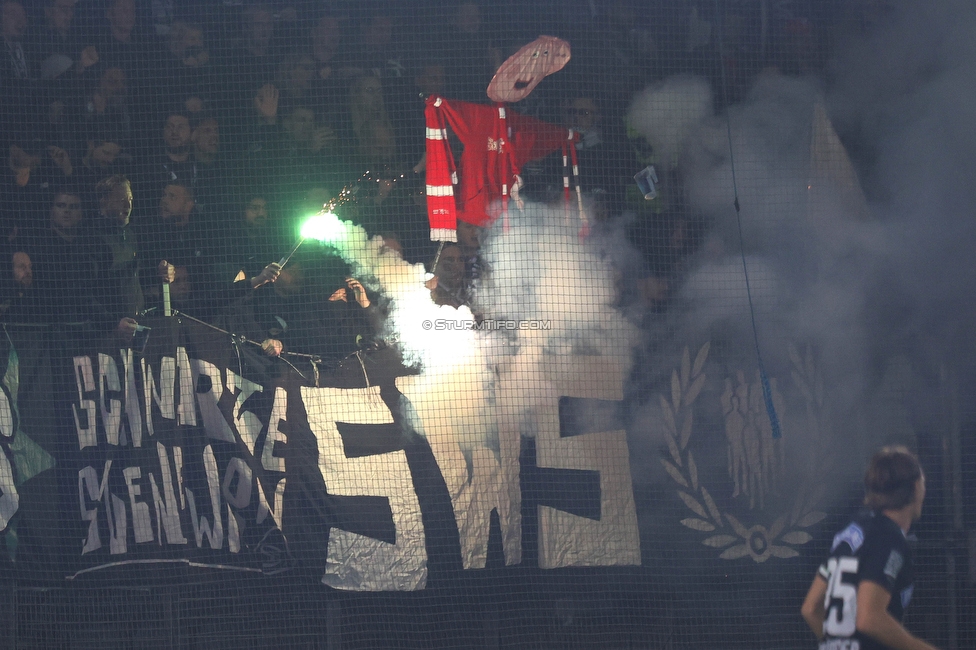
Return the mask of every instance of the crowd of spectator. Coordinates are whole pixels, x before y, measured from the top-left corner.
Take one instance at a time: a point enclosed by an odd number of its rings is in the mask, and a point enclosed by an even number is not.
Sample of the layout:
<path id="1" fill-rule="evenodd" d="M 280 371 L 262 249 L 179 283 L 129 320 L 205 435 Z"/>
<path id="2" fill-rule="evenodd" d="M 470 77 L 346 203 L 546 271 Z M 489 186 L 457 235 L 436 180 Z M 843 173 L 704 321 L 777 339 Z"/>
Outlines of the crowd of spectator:
<path id="1" fill-rule="evenodd" d="M 677 199 L 651 209 L 633 196 L 633 175 L 643 166 L 624 130 L 622 116 L 634 91 L 669 74 L 692 73 L 711 79 L 719 105 L 737 101 L 761 69 L 774 64 L 785 74 L 820 74 L 835 32 L 868 23 L 883 12 L 885 3 L 794 0 L 763 2 L 673 2 L 632 0 L 482 3 L 462 0 L 418 3 L 204 0 L 3 0 L 0 4 L 1 127 L 9 159 L 0 188 L 0 233 L 7 271 L 0 282 L 0 319 L 6 322 L 85 322 L 102 331 L 130 337 L 147 309 L 159 308 L 165 283 L 174 307 L 201 319 L 250 330 L 272 355 L 286 348 L 333 346 L 339 356 L 355 346 L 323 342 L 316 333 L 331 327 L 353 341 L 372 322 L 371 299 L 340 261 L 323 254 L 300 254 L 283 269 L 271 264 L 290 248 L 300 217 L 317 210 L 345 185 L 356 183 L 357 195 L 342 214 L 384 238 L 410 261 L 432 261 L 423 191 L 424 97 L 434 94 L 486 103 L 485 89 L 499 63 L 539 33 L 553 33 L 571 42 L 574 56 L 565 70 L 548 79 L 515 109 L 580 131 L 581 182 L 599 222 L 636 211 L 630 239 L 645 257 L 636 299 L 659 306 L 683 257 L 694 249 L 699 225 Z M 468 302 L 471 278 L 477 272 L 479 232 L 462 225 L 458 245 L 444 248 L 437 264 L 434 301 L 455 306 Z M 543 202 L 562 196 L 561 161 L 554 158 L 525 167 L 526 196 Z M 354 310 L 326 314 L 340 302 Z M 227 318 L 246 311 L 246 325 Z"/>

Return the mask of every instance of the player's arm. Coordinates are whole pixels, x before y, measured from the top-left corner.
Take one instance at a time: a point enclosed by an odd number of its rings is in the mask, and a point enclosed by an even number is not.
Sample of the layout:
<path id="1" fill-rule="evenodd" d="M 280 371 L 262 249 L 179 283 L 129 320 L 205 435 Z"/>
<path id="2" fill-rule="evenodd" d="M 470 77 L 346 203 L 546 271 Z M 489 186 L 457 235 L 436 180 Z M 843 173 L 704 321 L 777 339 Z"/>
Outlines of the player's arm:
<path id="1" fill-rule="evenodd" d="M 863 579 L 858 586 L 857 594 L 856 629 L 894 650 L 936 650 L 935 647 L 909 633 L 887 610 L 892 596 L 886 588 L 875 582 Z"/>
<path id="2" fill-rule="evenodd" d="M 823 625 L 826 613 L 825 610 L 825 596 L 828 585 L 827 581 L 818 573 L 814 578 L 802 605 L 801 610 L 801 614 L 810 628 L 816 636 L 818 640 L 822 640 L 823 636 Z"/>

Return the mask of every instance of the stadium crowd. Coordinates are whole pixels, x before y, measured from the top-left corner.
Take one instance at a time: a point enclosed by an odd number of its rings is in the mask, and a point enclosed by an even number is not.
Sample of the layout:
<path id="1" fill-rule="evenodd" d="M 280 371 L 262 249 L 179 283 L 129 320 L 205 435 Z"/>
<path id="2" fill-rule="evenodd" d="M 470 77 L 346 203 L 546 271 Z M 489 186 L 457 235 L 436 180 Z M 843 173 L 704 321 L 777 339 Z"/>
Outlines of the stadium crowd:
<path id="1" fill-rule="evenodd" d="M 568 68 L 546 80 L 517 110 L 579 131 L 581 185 L 597 221 L 613 221 L 628 213 L 629 237 L 644 260 L 631 298 L 653 311 L 665 302 L 683 259 L 699 244 L 701 225 L 681 204 L 680 178 L 662 178 L 663 198 L 649 203 L 637 191 L 633 175 L 654 158 L 639 137 L 629 137 L 622 117 L 634 92 L 668 74 L 695 74 L 711 79 L 719 107 L 738 101 L 760 71 L 774 64 L 784 74 L 821 75 L 830 45 L 840 29 L 863 29 L 885 9 L 882 1 L 853 2 L 828 13 L 814 0 L 776 2 L 760 34 L 751 3 L 726 2 L 718 16 L 713 2 L 511 2 L 352 3 L 279 0 L 265 4 L 236 1 L 3 0 L 0 24 L 5 51 L 0 56 L 0 123 L 9 159 L 0 187 L 0 235 L 5 248 L 0 304 L 3 322 L 87 322 L 99 332 L 131 337 L 142 314 L 160 305 L 164 283 L 179 311 L 254 336 L 271 355 L 283 350 L 334 347 L 335 356 L 347 354 L 376 322 L 375 302 L 336 257 L 302 251 L 283 269 L 273 264 L 291 247 L 300 217 L 316 211 L 345 186 L 356 187 L 356 200 L 343 207 L 342 218 L 356 222 L 413 261 L 431 261 L 424 193 L 424 97 L 435 94 L 486 104 L 485 89 L 499 63 L 539 33 L 555 33 L 573 44 Z M 434 301 L 457 306 L 466 302 L 478 263 L 479 230 L 461 224 L 458 245 L 446 247 L 437 261 Z M 540 202 L 563 197 L 559 155 L 525 166 L 526 195 Z M 816 22 L 820 14 L 845 17 L 832 25 Z"/>

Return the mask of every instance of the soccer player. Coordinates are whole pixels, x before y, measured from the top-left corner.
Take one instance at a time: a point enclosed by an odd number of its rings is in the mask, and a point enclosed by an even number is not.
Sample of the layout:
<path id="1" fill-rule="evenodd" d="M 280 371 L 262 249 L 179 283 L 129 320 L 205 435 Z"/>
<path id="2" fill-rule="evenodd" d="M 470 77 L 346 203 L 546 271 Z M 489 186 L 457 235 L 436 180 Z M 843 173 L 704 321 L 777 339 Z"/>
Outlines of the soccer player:
<path id="1" fill-rule="evenodd" d="M 910 527 L 921 515 L 925 492 L 925 478 L 916 456 L 903 446 L 889 446 L 881 449 L 872 458 L 865 475 L 865 511 L 834 537 L 830 556 L 815 576 L 801 609 L 803 617 L 820 642 L 819 650 L 935 650 L 934 646 L 912 635 L 901 623 L 902 615 L 910 600 L 913 588 L 913 564 L 907 536 Z"/>

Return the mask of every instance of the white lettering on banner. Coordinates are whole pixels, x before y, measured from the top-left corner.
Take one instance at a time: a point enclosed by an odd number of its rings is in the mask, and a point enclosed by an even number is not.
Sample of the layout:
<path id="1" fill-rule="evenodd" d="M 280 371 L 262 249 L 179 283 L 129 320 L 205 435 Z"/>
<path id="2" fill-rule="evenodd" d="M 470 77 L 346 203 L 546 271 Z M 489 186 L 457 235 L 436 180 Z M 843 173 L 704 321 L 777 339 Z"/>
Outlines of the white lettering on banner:
<path id="1" fill-rule="evenodd" d="M 82 555 L 102 547 L 97 525 L 98 508 L 88 509 L 86 502 L 86 491 L 88 500 L 103 504 L 109 532 L 109 546 L 111 554 L 121 554 L 127 551 L 127 515 L 124 501 L 110 492 L 108 482 L 112 460 L 106 460 L 100 483 L 94 468 L 88 465 L 79 471 L 79 496 L 82 520 L 89 522 L 88 534 L 83 544 Z"/>
<path id="2" fill-rule="evenodd" d="M 103 353 L 98 353 L 98 366 L 99 376 L 98 380 L 100 412 L 108 444 L 118 446 L 120 442 L 119 433 L 121 422 L 121 401 L 117 399 L 109 399 L 106 404 L 106 394 L 110 391 L 117 392 L 122 391 L 115 362 L 113 358 Z"/>
<path id="3" fill-rule="evenodd" d="M 173 446 L 174 464 L 177 480 L 177 486 L 179 487 L 180 505 L 181 510 L 186 508 L 185 492 L 182 490 L 183 480 L 183 458 L 182 447 L 178 446 Z"/>
<path id="4" fill-rule="evenodd" d="M 142 478 L 141 468 L 137 466 L 124 468 L 123 473 L 128 493 L 130 506 L 132 513 L 134 537 L 137 544 L 155 540 L 148 504 L 136 499 L 141 495 L 141 488 L 135 481 Z"/>
<path id="5" fill-rule="evenodd" d="M 177 424 L 185 426 L 197 426 L 195 402 L 193 398 L 194 392 L 194 379 L 191 366 L 185 348 L 177 346 L 176 355 L 176 362 L 179 388 L 177 412 Z"/>
<path id="6" fill-rule="evenodd" d="M 177 491 L 182 497 L 181 471 L 177 471 L 178 483 L 175 491 L 173 484 L 171 470 L 165 446 L 157 442 L 157 451 L 160 466 L 163 489 L 162 496 L 151 472 L 149 476 L 156 516 L 157 528 L 159 532 L 159 541 L 161 545 L 164 532 L 168 544 L 186 544 L 187 540 L 182 531 L 179 512 L 180 508 L 175 499 Z M 181 451 L 177 446 L 174 450 L 174 457 Z M 177 465 L 178 469 L 182 465 L 180 453 L 180 461 Z"/>
<path id="7" fill-rule="evenodd" d="M 147 429 L 150 436 L 154 435 L 152 408 L 153 401 L 158 405 L 162 417 L 168 419 L 175 419 L 175 407 L 173 389 L 175 373 L 175 360 L 170 357 L 162 357 L 160 361 L 160 371 L 159 390 L 157 391 L 151 366 L 143 359 L 141 363 L 144 386 L 144 414 L 147 424 Z"/>
<path id="8" fill-rule="evenodd" d="M 272 408 L 261 455 L 262 466 L 264 470 L 285 473 L 285 459 L 274 454 L 276 443 L 287 443 L 287 439 L 280 426 L 286 421 L 287 409 L 287 392 L 284 388 L 276 387 L 274 395 Z M 274 508 L 270 507 L 264 489 L 258 479 L 258 510 L 256 523 L 263 523 L 269 513 L 278 529 L 282 529 L 282 508 L 286 479 L 282 478 L 277 483 L 273 496 Z"/>
<path id="9" fill-rule="evenodd" d="M 283 388 L 277 387 L 274 394 L 272 410 L 269 420 L 267 433 L 261 457 L 262 467 L 267 471 L 285 472 L 285 459 L 274 455 L 274 448 L 276 443 L 287 443 L 286 437 L 280 429 L 281 424 L 286 421 L 287 405 L 287 391 Z"/>
<path id="10" fill-rule="evenodd" d="M 552 379 L 556 399 L 540 407 L 536 440 L 537 462 L 538 467 L 583 470 L 598 470 L 600 478 L 600 520 L 596 521 L 544 506 L 539 506 L 539 562 L 541 568 L 583 566 L 639 565 L 641 561 L 638 526 L 629 465 L 629 453 L 625 431 L 600 432 L 561 438 L 558 405 L 558 396 L 622 401 L 627 367 L 626 360 L 603 357 L 573 356 L 552 359 L 552 365 L 546 375 Z"/>
<path id="11" fill-rule="evenodd" d="M 468 417 L 456 415 L 458 410 L 451 407 L 455 396 L 450 396 L 451 404 L 444 400 L 442 391 L 428 390 L 422 375 L 396 377 L 396 387 L 408 399 L 414 410 L 449 491 L 460 541 L 464 569 L 482 569 L 486 565 L 491 511 L 497 511 L 501 528 L 506 564 L 511 565 L 521 562 L 521 501 L 518 458 L 520 445 L 518 430 L 497 426 L 489 405 Z M 470 468 L 459 443 L 458 431 L 466 431 L 469 437 L 485 440 L 487 435 L 486 427 L 498 430 L 501 456 L 484 446 L 475 447 L 471 452 Z"/>
<path id="12" fill-rule="evenodd" d="M 197 506 L 194 494 L 188 487 L 184 487 L 197 546 L 202 548 L 203 536 L 207 537 L 210 548 L 217 550 L 223 546 L 223 526 L 220 508 L 220 482 L 215 457 L 211 446 L 207 444 L 203 454 L 204 463 L 214 523 L 211 527 L 209 520 L 204 516 L 198 516 Z"/>
<path id="13" fill-rule="evenodd" d="M 194 389 L 192 368 L 184 347 L 177 347 L 175 358 L 166 356 L 160 358 L 159 387 L 157 392 L 151 366 L 143 360 L 142 364 L 144 381 L 145 417 L 151 428 L 153 400 L 158 405 L 161 417 L 165 419 L 176 419 L 178 425 L 197 425 L 193 395 Z"/>
<path id="14" fill-rule="evenodd" d="M 230 506 L 243 509 L 249 505 L 252 491 L 252 470 L 242 458 L 232 457 L 225 470 L 222 486 L 222 494 L 227 502 L 228 550 L 232 553 L 238 553 L 241 547 L 238 520 L 236 515 Z"/>
<path id="15" fill-rule="evenodd" d="M 83 545 L 82 554 L 97 550 L 102 546 L 97 523 L 98 509 L 87 509 L 85 494 L 87 490 L 88 500 L 100 502 L 107 486 L 109 468 L 111 464 L 110 460 L 106 462 L 101 484 L 94 468 L 90 466 L 86 466 L 79 471 L 79 497 L 82 521 L 89 521 L 88 533 Z"/>
<path id="16" fill-rule="evenodd" d="M 129 466 L 120 471 L 128 493 L 128 503 L 110 492 L 109 479 L 113 465 L 111 459 L 105 462 L 101 480 L 93 467 L 87 466 L 79 471 L 78 487 L 81 519 L 88 522 L 88 532 L 83 544 L 82 555 L 102 547 L 98 523 L 99 512 L 103 511 L 110 536 L 110 548 L 112 555 L 126 553 L 130 518 L 134 542 L 143 543 L 156 540 L 162 546 L 164 536 L 167 544 L 188 544 L 182 528 L 181 511 L 188 510 L 197 546 L 203 547 L 205 537 L 210 549 L 221 550 L 225 531 L 230 552 L 240 552 L 240 511 L 250 507 L 255 478 L 251 468 L 244 459 L 234 457 L 229 460 L 221 483 L 215 457 L 209 445 L 202 452 L 210 502 L 210 513 L 205 512 L 205 504 L 199 503 L 193 491 L 182 484 L 182 452 L 180 447 L 172 448 L 174 462 L 171 466 L 166 447 L 157 443 L 161 479 L 158 483 L 156 475 L 138 466 Z M 285 479 L 280 479 L 274 494 L 275 510 L 270 509 L 259 487 L 258 524 L 271 514 L 280 530 Z M 151 498 L 144 500 L 144 477 L 148 482 Z M 227 509 L 226 520 L 221 513 L 222 504 L 221 493 Z M 176 493 L 185 494 L 185 500 L 177 500 Z M 0 514 L 4 505 L 0 500 Z M 0 481 L 4 475 L 0 468 Z"/>
<path id="17" fill-rule="evenodd" d="M 262 386 L 237 375 L 228 368 L 227 372 L 227 389 L 233 393 L 239 388 L 233 413 L 234 420 L 238 433 L 252 455 L 255 453 L 255 444 L 263 425 L 259 418 L 253 413 L 243 409 L 243 405 L 251 395 L 257 392 L 263 392 Z M 269 422 L 269 436 L 271 425 Z"/>
<path id="18" fill-rule="evenodd" d="M 109 545 L 111 554 L 123 554 L 127 552 L 127 537 L 128 523 L 125 502 L 106 488 L 104 493 L 106 512 L 109 530 Z"/>
<path id="19" fill-rule="evenodd" d="M 124 384 L 120 379 L 118 363 L 114 357 L 103 353 L 97 353 L 98 374 L 96 382 L 91 356 L 74 357 L 74 368 L 79 402 L 72 407 L 80 449 L 98 445 L 96 414 L 100 415 L 106 443 L 116 446 L 130 444 L 136 448 L 142 445 L 143 417 L 149 437 L 154 435 L 152 405 L 155 401 L 163 418 L 174 419 L 181 425 L 196 425 L 197 421 L 193 387 L 194 381 L 191 365 L 184 348 L 178 348 L 176 357 L 162 357 L 160 361 L 160 373 L 158 388 L 150 366 L 144 359 L 140 360 L 144 388 L 142 414 L 137 396 L 137 379 L 131 350 L 120 350 Z M 207 420 L 207 433 L 226 436 L 229 430 L 223 417 L 215 419 L 216 400 L 201 399 L 201 412 Z M 220 371 L 207 362 L 194 361 L 209 366 L 204 370 L 209 374 L 216 373 L 218 400 L 221 388 Z M 98 390 L 97 402 L 84 396 Z M 233 434 L 229 433 L 229 440 L 233 442 Z"/>
<path id="20" fill-rule="evenodd" d="M 240 537 L 238 521 L 236 516 L 228 503 L 227 508 L 228 536 L 228 550 L 232 553 L 239 553 L 241 547 L 240 542 Z"/>
<path id="21" fill-rule="evenodd" d="M 194 359 L 190 364 L 192 368 L 193 385 L 200 386 L 200 376 L 206 377 L 209 381 L 210 386 L 206 391 L 196 391 L 196 399 L 199 406 L 202 422 L 208 437 L 226 442 L 235 442 L 235 437 L 218 405 L 223 391 L 221 372 L 214 364 L 202 360 Z M 185 397 L 181 391 L 180 400 L 181 406 Z"/>
<path id="22" fill-rule="evenodd" d="M 183 348 L 177 348 L 174 357 L 160 357 L 158 379 L 144 358 L 137 366 L 131 351 L 121 349 L 119 357 L 102 354 L 74 358 L 78 400 L 73 406 L 79 449 L 104 444 L 142 446 L 143 431 L 154 437 L 153 417 L 176 420 L 175 425 L 203 425 L 208 437 L 230 443 L 242 442 L 267 471 L 285 473 L 285 461 L 275 447 L 288 441 L 281 429 L 287 414 L 287 391 L 277 387 L 272 404 L 267 435 L 262 438 L 263 418 L 245 408 L 245 402 L 264 387 L 204 360 L 190 359 Z M 143 543 L 156 540 L 158 544 L 187 544 L 182 514 L 189 516 L 197 546 L 221 550 L 226 533 L 227 547 L 232 553 L 241 551 L 239 511 L 250 507 L 255 486 L 258 492 L 255 517 L 262 524 L 270 514 L 276 526 L 281 529 L 286 481 L 283 477 L 271 486 L 269 494 L 247 460 L 232 456 L 221 474 L 211 445 L 202 451 L 208 498 L 184 486 L 183 449 L 178 446 L 168 447 L 156 441 L 159 471 L 132 465 L 119 470 L 128 498 L 113 495 L 108 488 L 112 462 L 106 462 L 101 480 L 92 466 L 79 471 L 79 496 L 82 521 L 88 522 L 88 533 L 83 545 L 83 554 L 102 548 L 99 518 L 104 515 L 111 554 L 126 554 L 129 542 Z M 5 525 L 4 515 L 16 511 L 18 499 L 7 457 L 0 457 L 0 524 Z M 232 413 L 226 414 L 219 405 L 226 389 L 235 397 Z M 142 399 L 138 394 L 140 370 L 143 384 Z M 98 433 L 99 415 L 104 436 Z M 3 426 L 0 403 L 0 434 Z M 3 482 L 8 475 L 10 490 Z"/>
<path id="23" fill-rule="evenodd" d="M 97 445 L 97 437 L 96 406 L 94 400 L 84 398 L 84 393 L 94 391 L 95 385 L 93 369 L 91 359 L 85 355 L 73 358 L 74 371 L 78 392 L 78 404 L 72 406 L 76 431 L 78 437 L 79 449 Z M 84 418 L 79 414 L 84 413 Z"/>
<path id="24" fill-rule="evenodd" d="M 227 502 L 239 509 L 244 509 L 249 505 L 252 491 L 252 472 L 250 467 L 240 458 L 235 457 L 230 459 L 226 468 L 222 485 L 222 494 Z"/>
<path id="25" fill-rule="evenodd" d="M 176 396 L 175 391 L 176 361 L 174 357 L 167 357 L 163 356 L 160 360 L 159 386 L 160 394 L 154 391 L 148 391 L 159 407 L 161 416 L 166 419 L 176 419 Z M 151 409 L 146 417 L 152 417 Z M 149 369 L 149 377 L 152 377 L 151 367 Z"/>
<path id="26" fill-rule="evenodd" d="M 124 397 L 126 420 L 131 439 L 132 447 L 142 447 L 142 422 L 137 398 L 136 375 L 133 360 L 133 353 L 132 349 L 122 350 L 125 383 L 124 384 Z"/>
<path id="27" fill-rule="evenodd" d="M 308 417 L 309 425 L 318 442 L 319 466 L 329 494 L 337 496 L 379 496 L 388 498 L 396 531 L 396 542 L 392 544 L 335 528 L 330 529 L 326 570 L 321 582 L 336 589 L 360 591 L 406 591 L 422 589 L 426 585 L 427 557 L 420 507 L 404 450 L 360 458 L 347 458 L 336 422 L 352 424 L 390 424 L 394 422 L 392 414 L 381 397 L 379 386 L 360 389 L 302 388 L 301 393 Z"/>
<path id="28" fill-rule="evenodd" d="M 270 513 L 278 529 L 282 529 L 282 516 L 283 512 L 282 508 L 284 491 L 286 484 L 286 478 L 282 478 L 278 482 L 275 489 L 274 498 L 274 509 L 270 509 L 264 490 L 259 483 L 257 492 L 259 500 L 256 522 L 261 525 Z"/>
<path id="29" fill-rule="evenodd" d="M 189 519 L 197 548 L 241 550 L 242 513 L 253 504 L 258 525 L 270 518 L 282 529 L 286 463 L 288 391 L 274 386 L 267 420 L 244 405 L 265 387 L 207 361 L 189 358 L 185 348 L 178 348 L 173 356 L 158 359 L 158 376 L 143 358 L 137 365 L 131 351 L 121 350 L 118 358 L 103 354 L 73 358 L 78 401 L 72 405 L 79 449 L 103 445 L 110 454 L 120 445 L 142 446 L 143 432 L 154 438 L 153 418 L 170 419 L 173 426 L 200 425 L 213 442 L 201 451 L 203 473 L 190 489 L 185 482 L 183 448 L 155 442 L 159 466 L 125 466 L 117 459 L 109 489 L 110 460 L 100 474 L 95 467 L 84 467 L 77 476 L 81 520 L 88 523 L 82 555 L 103 548 L 106 529 L 110 554 L 124 554 L 131 543 L 189 544 Z M 544 567 L 640 565 L 640 548 L 625 432 L 609 431 L 560 437 L 559 396 L 621 401 L 625 371 L 624 361 L 599 357 L 569 356 L 551 359 L 541 388 L 526 396 L 525 381 L 500 371 L 493 399 L 482 406 L 450 410 L 423 376 L 398 377 L 395 384 L 416 411 L 418 430 L 424 434 L 447 486 L 459 535 L 464 569 L 485 567 L 492 511 L 498 513 L 506 565 L 522 562 L 521 523 L 520 447 L 522 434 L 535 436 L 538 467 L 599 473 L 600 515 L 595 521 L 546 506 L 539 506 L 539 566 Z M 405 450 L 348 459 L 339 430 L 341 424 L 383 426 L 396 422 L 377 385 L 362 389 L 301 388 L 310 430 L 318 444 L 319 466 L 328 493 L 337 497 L 374 496 L 388 499 L 396 537 L 393 544 L 337 528 L 330 529 L 323 583 L 337 589 L 364 591 L 423 589 L 427 578 L 427 557 L 420 505 Z M 0 530 L 19 507 L 10 462 L 0 454 Z M 13 428 L 12 410 L 8 427 L 0 402 L 0 435 Z M 228 457 L 229 443 L 242 457 Z M 200 458 L 190 465 L 199 474 Z"/>

